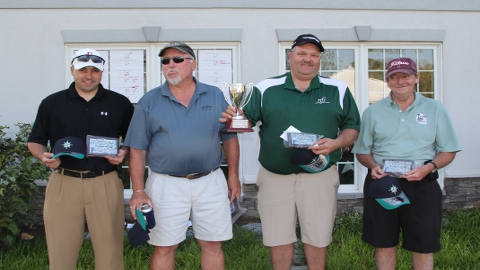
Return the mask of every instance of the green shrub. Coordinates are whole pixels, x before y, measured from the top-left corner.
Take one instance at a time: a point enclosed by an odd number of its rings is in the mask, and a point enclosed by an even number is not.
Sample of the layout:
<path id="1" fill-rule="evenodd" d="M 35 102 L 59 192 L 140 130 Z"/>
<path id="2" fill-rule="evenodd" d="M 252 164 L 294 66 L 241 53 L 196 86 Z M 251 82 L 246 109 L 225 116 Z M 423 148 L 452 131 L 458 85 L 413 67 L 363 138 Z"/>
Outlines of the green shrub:
<path id="1" fill-rule="evenodd" d="M 15 138 L 6 137 L 4 130 L 10 128 L 6 126 L 0 126 L 0 229 L 0 246 L 11 246 L 20 232 L 21 228 L 33 223 L 39 218 L 35 216 L 35 210 L 41 208 L 36 199 L 39 189 L 33 180 L 42 179 L 46 179 L 51 171 L 29 153 L 27 146 L 27 139 L 31 129 L 31 124 L 20 123 L 16 124 L 20 129 Z"/>

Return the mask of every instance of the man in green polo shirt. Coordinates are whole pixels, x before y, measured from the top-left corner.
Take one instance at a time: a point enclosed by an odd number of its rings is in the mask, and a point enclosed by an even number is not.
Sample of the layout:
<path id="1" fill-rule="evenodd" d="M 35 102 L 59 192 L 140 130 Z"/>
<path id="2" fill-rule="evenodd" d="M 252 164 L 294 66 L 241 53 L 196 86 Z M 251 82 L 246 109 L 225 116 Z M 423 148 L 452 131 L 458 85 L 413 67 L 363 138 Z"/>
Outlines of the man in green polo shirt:
<path id="1" fill-rule="evenodd" d="M 260 145 L 259 160 L 262 166 L 257 177 L 258 193 L 258 211 L 261 218 L 264 244 L 269 247 L 273 270 L 290 269 L 294 253 L 294 244 L 297 240 L 296 225 L 297 218 L 301 228 L 302 240 L 309 269 L 323 269 L 325 265 L 327 247 L 332 240 L 333 223 L 336 215 L 337 195 L 339 184 L 339 175 L 335 165 L 341 156 L 341 148 L 352 145 L 358 135 L 360 124 L 360 116 L 352 94 L 344 83 L 335 79 L 320 77 L 318 73 L 324 48 L 318 38 L 310 34 L 302 34 L 293 42 L 289 58 L 291 65 L 291 72 L 262 81 L 255 86 L 252 98 L 243 110 L 245 116 L 253 123 L 262 122 L 259 127 Z M 286 147 L 280 135 L 291 126 L 304 133 L 323 135 L 322 139 L 313 142 L 310 150 Z M 329 160 L 323 170 L 314 172 L 293 162 L 300 153 L 309 154 L 315 158 L 319 155 L 328 156 Z M 222 116 L 230 119 L 236 112 L 230 107 Z"/>

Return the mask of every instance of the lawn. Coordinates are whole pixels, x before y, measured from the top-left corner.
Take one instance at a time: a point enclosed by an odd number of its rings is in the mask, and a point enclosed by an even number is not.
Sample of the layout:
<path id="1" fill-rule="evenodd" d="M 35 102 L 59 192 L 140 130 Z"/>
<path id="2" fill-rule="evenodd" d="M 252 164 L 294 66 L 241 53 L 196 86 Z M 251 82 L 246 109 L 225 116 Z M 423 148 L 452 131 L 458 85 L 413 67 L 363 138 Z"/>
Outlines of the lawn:
<path id="1" fill-rule="evenodd" d="M 442 250 L 435 254 L 435 269 L 480 269 L 480 209 L 463 211 L 449 211 L 444 213 L 442 233 L 441 238 Z M 338 216 L 335 225 L 333 241 L 329 248 L 327 263 L 327 269 L 375 269 L 374 254 L 373 248 L 361 242 L 361 213 L 346 213 Z M 268 249 L 262 245 L 260 237 L 254 232 L 235 225 L 233 239 L 224 243 L 224 250 L 227 269 L 237 270 L 255 270 L 270 269 Z M 31 240 L 19 240 L 12 248 L 0 250 L 0 269 L 30 270 L 43 269 L 48 269 L 48 258 L 44 236 L 39 235 Z M 199 248 L 193 238 L 189 237 L 180 246 L 176 255 L 176 269 L 200 270 Z M 129 246 L 128 240 L 125 240 L 125 269 L 148 270 L 152 248 L 148 243 L 135 248 Z M 90 240 L 86 240 L 79 255 L 78 268 L 83 270 L 94 269 L 94 258 Z M 412 269 L 409 252 L 399 249 L 397 269 Z M 302 264 L 304 258 L 301 249 L 295 262 Z"/>

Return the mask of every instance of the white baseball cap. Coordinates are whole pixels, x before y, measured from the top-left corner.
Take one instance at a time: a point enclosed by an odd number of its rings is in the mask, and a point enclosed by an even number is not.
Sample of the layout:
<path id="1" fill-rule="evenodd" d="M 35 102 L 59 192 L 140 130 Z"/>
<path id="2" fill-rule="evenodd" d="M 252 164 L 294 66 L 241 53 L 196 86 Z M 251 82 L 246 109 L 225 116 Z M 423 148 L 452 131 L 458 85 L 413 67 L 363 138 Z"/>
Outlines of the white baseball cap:
<path id="1" fill-rule="evenodd" d="M 101 54 L 97 51 L 93 49 L 85 48 L 87 49 L 83 49 L 76 51 L 71 63 L 77 71 L 78 70 L 88 66 L 92 66 L 102 71 L 104 70 L 104 65 L 105 61 L 101 56 Z"/>

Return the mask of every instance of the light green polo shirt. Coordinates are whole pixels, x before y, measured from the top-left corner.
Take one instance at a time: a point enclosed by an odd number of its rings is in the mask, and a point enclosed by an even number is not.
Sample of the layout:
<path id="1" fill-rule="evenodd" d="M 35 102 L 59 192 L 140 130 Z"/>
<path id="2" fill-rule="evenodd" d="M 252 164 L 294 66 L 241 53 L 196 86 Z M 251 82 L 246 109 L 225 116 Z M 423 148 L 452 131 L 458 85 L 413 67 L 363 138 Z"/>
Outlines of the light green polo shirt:
<path id="1" fill-rule="evenodd" d="M 415 102 L 409 106 L 406 111 L 402 111 L 390 96 L 387 97 L 369 106 L 364 112 L 362 118 L 362 123 L 359 136 L 351 152 L 361 154 L 372 154 L 377 164 L 381 165 L 384 159 L 408 159 L 422 162 L 433 159 L 437 152 L 456 152 L 461 150 L 450 116 L 444 105 L 435 100 L 427 98 L 420 94 L 415 93 Z"/>
<path id="2" fill-rule="evenodd" d="M 254 124 L 260 121 L 259 129 L 260 147 L 259 160 L 262 166 L 273 173 L 282 174 L 287 174 L 305 172 L 300 166 L 291 163 L 290 160 L 298 153 L 299 149 L 286 148 L 280 135 L 291 126 L 303 132 L 319 134 L 332 139 L 336 138 L 340 130 L 347 129 L 360 130 L 360 116 L 353 97 L 346 84 L 338 80 L 318 76 L 311 80 L 310 87 L 303 92 L 295 89 L 290 72 L 282 75 L 264 80 L 255 86 L 252 98 L 244 109 L 244 113 Z M 330 165 L 335 164 L 341 157 L 341 150 L 339 149 L 330 154 Z"/>

